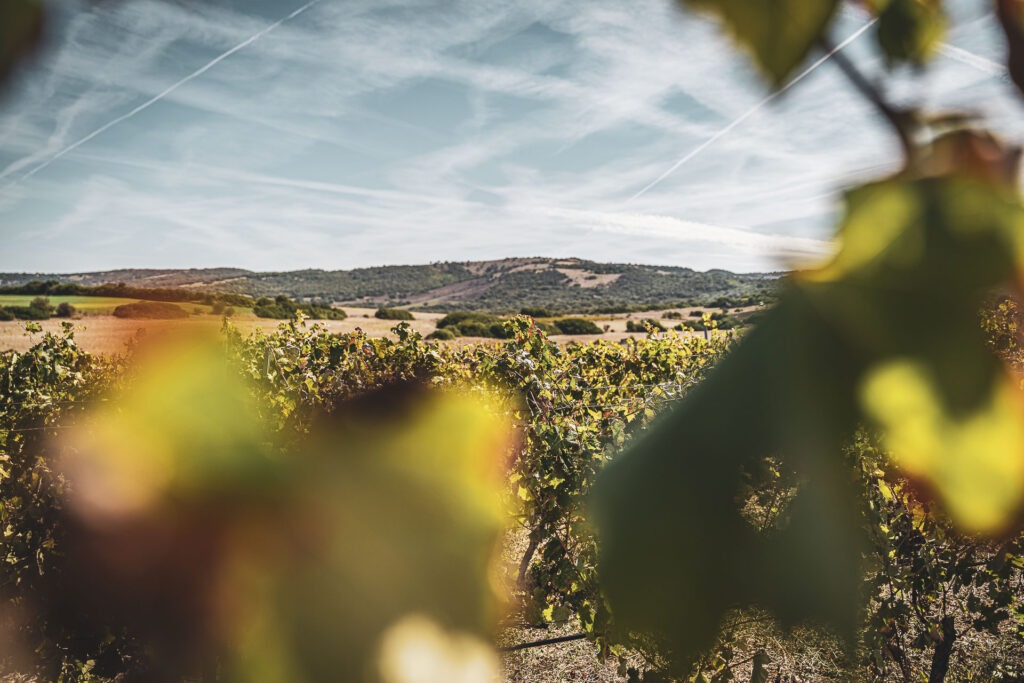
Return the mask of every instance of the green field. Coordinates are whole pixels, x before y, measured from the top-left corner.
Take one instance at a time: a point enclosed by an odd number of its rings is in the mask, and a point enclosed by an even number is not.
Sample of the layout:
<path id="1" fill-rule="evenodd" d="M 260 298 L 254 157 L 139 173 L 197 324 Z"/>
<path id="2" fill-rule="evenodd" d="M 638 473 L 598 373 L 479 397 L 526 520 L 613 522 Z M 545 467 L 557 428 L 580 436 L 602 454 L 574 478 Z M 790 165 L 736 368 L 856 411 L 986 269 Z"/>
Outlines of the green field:
<path id="1" fill-rule="evenodd" d="M 70 303 L 81 315 L 110 315 L 117 306 L 140 301 L 133 298 L 80 296 L 72 295 L 65 296 L 55 295 L 47 297 L 51 305 L 56 306 L 64 302 Z M 0 295 L 0 307 L 11 306 L 28 306 L 36 296 L 32 295 Z M 179 306 L 191 313 L 200 308 L 204 314 L 210 314 L 211 307 L 200 304 L 188 302 L 177 302 Z"/>

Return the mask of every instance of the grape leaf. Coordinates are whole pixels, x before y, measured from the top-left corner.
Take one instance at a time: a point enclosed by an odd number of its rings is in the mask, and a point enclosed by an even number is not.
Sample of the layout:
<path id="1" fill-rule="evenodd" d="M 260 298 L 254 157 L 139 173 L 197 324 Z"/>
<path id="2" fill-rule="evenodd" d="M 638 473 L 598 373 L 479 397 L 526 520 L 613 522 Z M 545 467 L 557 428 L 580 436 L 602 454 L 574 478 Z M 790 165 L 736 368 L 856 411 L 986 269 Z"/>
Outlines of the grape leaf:
<path id="1" fill-rule="evenodd" d="M 772 609 L 785 624 L 810 619 L 826 622 L 851 637 L 858 621 L 857 589 L 864 538 L 841 448 L 864 419 L 872 420 L 909 474 L 936 492 L 956 521 L 972 530 L 997 531 L 1024 500 L 1021 395 L 985 344 L 976 316 L 985 293 L 1016 278 L 1023 262 L 1024 219 L 1009 162 L 1016 154 L 984 136 L 959 132 L 937 141 L 930 153 L 902 175 L 849 192 L 837 255 L 823 267 L 790 278 L 776 306 L 698 388 L 604 470 L 592 501 L 602 547 L 601 578 L 616 616 L 624 627 L 661 640 L 682 673 L 695 655 L 711 644 L 725 610 L 754 603 Z M 768 454 L 779 457 L 799 475 L 799 487 L 781 531 L 759 534 L 740 514 L 743 471 Z M 986 487 L 999 479 L 997 494 L 984 500 Z"/>
<path id="2" fill-rule="evenodd" d="M 879 8 L 877 34 L 878 43 L 890 64 L 909 63 L 916 65 L 922 65 L 931 57 L 941 44 L 947 23 L 941 4 L 932 0 L 889 0 L 881 3 L 876 2 L 872 4 L 883 5 Z"/>

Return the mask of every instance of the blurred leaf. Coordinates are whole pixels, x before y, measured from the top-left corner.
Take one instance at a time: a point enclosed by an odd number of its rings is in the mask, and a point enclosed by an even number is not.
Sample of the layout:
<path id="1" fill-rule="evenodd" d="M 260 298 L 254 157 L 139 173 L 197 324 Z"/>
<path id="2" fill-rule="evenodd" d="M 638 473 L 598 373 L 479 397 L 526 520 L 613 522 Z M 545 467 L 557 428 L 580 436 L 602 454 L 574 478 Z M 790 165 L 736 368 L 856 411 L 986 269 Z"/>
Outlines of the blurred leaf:
<path id="1" fill-rule="evenodd" d="M 348 679 L 385 682 L 468 680 L 494 668 L 488 638 L 497 619 L 502 589 L 492 575 L 492 562 L 506 515 L 501 496 L 504 457 L 511 444 L 509 429 L 485 399 L 429 391 L 414 385 L 396 387 L 345 403 L 313 424 L 309 432 L 283 444 L 266 432 L 253 405 L 252 392 L 218 347 L 181 346 L 153 356 L 139 367 L 124 394 L 99 408 L 63 441 L 72 493 L 59 608 L 113 626 L 129 627 L 142 637 L 161 681 L 216 666 L 223 680 L 283 682 Z M 409 657 L 433 677 L 408 678 Z"/>
<path id="2" fill-rule="evenodd" d="M 1024 2 L 1020 0 L 996 0 L 997 15 L 1007 41 L 1008 52 L 1007 57 L 1007 67 L 1012 80 L 1020 92 L 1024 95 Z"/>
<path id="3" fill-rule="evenodd" d="M 1024 402 L 1020 392 L 1009 378 L 994 385 L 990 397 L 967 416 L 949 415 L 938 400 L 941 395 L 931 378 L 929 369 L 913 362 L 896 360 L 874 368 L 864 381 L 862 395 L 865 411 L 883 428 L 884 445 L 896 463 L 913 477 L 930 481 L 945 502 L 953 517 L 971 530 L 998 530 L 1019 506 L 1024 493 L 1024 450 Z"/>
<path id="4" fill-rule="evenodd" d="M 0 5 L 0 84 L 4 81 L 16 63 L 30 53 L 39 43 L 42 37 L 44 18 L 43 3 L 39 0 L 4 0 Z"/>
<path id="5" fill-rule="evenodd" d="M 679 0 L 683 4 L 718 15 L 733 36 L 751 55 L 757 64 L 775 86 L 782 85 L 795 68 L 805 59 L 825 30 L 838 5 L 837 0 L 777 0 L 770 2 L 763 0 Z"/>
<path id="6" fill-rule="evenodd" d="M 1015 278 L 1024 263 L 1024 217 L 1007 160 L 1017 156 L 985 137 L 959 132 L 941 140 L 912 172 L 849 192 L 838 253 L 824 268 L 793 276 L 777 304 L 693 393 L 604 470 L 593 503 L 602 546 L 601 576 L 617 618 L 627 627 L 660 638 L 683 672 L 695 654 L 711 645 L 725 609 L 752 604 L 770 607 L 785 624 L 813 618 L 831 624 L 849 638 L 857 625 L 861 551 L 864 541 L 850 478 L 840 452 L 862 419 L 873 418 L 909 473 L 936 489 L 957 521 L 968 528 L 993 531 L 1021 506 L 1024 447 L 1021 396 L 987 346 L 976 319 L 986 292 Z M 743 474 L 767 454 L 779 457 L 799 475 L 799 488 L 780 531 L 759 533 L 739 514 Z M 990 501 L 985 489 L 1001 478 Z"/>
<path id="7" fill-rule="evenodd" d="M 890 65 L 905 63 L 923 65 L 934 53 L 940 45 L 944 35 L 947 22 L 941 3 L 934 0 L 886 0 L 882 2 L 876 0 L 872 3 L 879 10 L 877 33 L 878 41 Z"/>

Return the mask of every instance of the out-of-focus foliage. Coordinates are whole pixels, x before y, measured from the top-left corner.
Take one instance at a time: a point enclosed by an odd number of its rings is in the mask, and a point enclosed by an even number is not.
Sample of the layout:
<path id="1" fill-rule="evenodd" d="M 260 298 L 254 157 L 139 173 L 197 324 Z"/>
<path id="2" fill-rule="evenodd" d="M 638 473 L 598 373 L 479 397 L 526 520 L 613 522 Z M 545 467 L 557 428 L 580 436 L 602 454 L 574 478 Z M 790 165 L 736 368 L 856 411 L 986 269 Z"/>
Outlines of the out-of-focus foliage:
<path id="1" fill-rule="evenodd" d="M 869 0 L 869 3 L 878 16 L 877 36 L 880 47 L 891 65 L 906 63 L 920 66 L 926 63 L 939 47 L 944 36 L 946 23 L 941 2 L 937 0 Z"/>
<path id="2" fill-rule="evenodd" d="M 44 19 L 43 5 L 41 0 L 5 0 L 0 6 L 0 85 L 4 81 L 16 63 L 30 54 L 38 45 L 42 38 Z"/>
<path id="3" fill-rule="evenodd" d="M 483 392 L 465 396 L 405 382 L 397 353 L 377 360 L 388 374 L 375 379 L 359 361 L 364 349 L 358 337 L 344 341 L 294 328 L 274 341 L 230 339 L 231 354 L 221 344 L 181 345 L 137 351 L 129 365 L 107 367 L 106 379 L 124 386 L 84 412 L 75 395 L 76 419 L 58 424 L 19 421 L 20 404 L 57 421 L 50 393 L 74 390 L 78 384 L 47 375 L 39 378 L 41 396 L 34 395 L 31 371 L 45 357 L 58 365 L 81 359 L 70 337 L 48 336 L 28 354 L 3 357 L 12 392 L 3 392 L 4 488 L 4 608 L 19 608 L 10 618 L 24 646 L 19 654 L 34 653 L 46 681 L 74 672 L 86 663 L 94 675 L 112 676 L 123 671 L 145 680 L 178 680 L 184 676 L 223 680 L 303 681 L 360 680 L 402 683 L 409 681 L 488 680 L 498 665 L 487 643 L 499 615 L 501 587 L 492 578 L 492 561 L 507 516 L 501 494 L 505 464 L 513 442 L 501 414 Z M 363 387 L 337 387 L 329 402 L 316 390 L 346 376 L 341 354 L 353 356 Z M 290 346 L 310 341 L 301 357 L 302 370 L 289 364 Z M 318 359 L 341 373 L 308 378 Z M 281 397 L 302 404 L 301 419 L 279 419 L 294 416 Z M 316 352 L 333 347 L 340 350 L 332 362 Z M 281 352 L 268 367 L 260 350 Z M 423 679 L 422 666 L 436 666 L 437 676 Z"/>
<path id="4" fill-rule="evenodd" d="M 1024 92 L 1024 5 L 1018 0 L 996 0 L 996 13 L 1007 41 L 1007 65 L 1010 76 L 1019 91 Z"/>
<path id="5" fill-rule="evenodd" d="M 776 304 L 699 389 L 607 468 L 596 488 L 595 510 L 602 546 L 602 580 L 615 615 L 623 626 L 652 637 L 680 676 L 716 639 L 720 622 L 731 609 L 754 606 L 770 609 L 784 626 L 811 620 L 828 624 L 853 643 L 862 604 L 856 592 L 872 527 L 862 524 L 857 488 L 840 453 L 862 423 L 879 431 L 879 441 L 917 489 L 929 492 L 961 530 L 993 534 L 1014 531 L 1024 499 L 1024 393 L 985 339 L 976 316 L 992 291 L 1011 288 L 1024 274 L 1024 217 L 1018 192 L 1018 151 L 948 116 L 942 125 L 926 126 L 927 115 L 897 110 L 843 58 L 843 69 L 898 133 L 906 154 L 906 167 L 895 176 L 849 191 L 835 255 L 825 266 L 789 277 Z M 815 43 L 824 48 L 831 4 L 807 1 L 776 18 L 787 30 L 758 15 L 780 9 L 746 2 L 693 3 L 713 9 L 776 85 L 781 84 Z M 919 0 L 868 3 L 878 16 L 877 39 L 890 64 L 923 64 L 938 46 L 944 23 L 941 3 Z M 770 455 L 795 477 L 783 524 L 770 533 L 755 533 L 746 518 L 743 490 L 760 461 Z M 932 665 L 941 681 L 947 670 L 956 628 L 943 620 L 935 638 L 946 650 Z"/>

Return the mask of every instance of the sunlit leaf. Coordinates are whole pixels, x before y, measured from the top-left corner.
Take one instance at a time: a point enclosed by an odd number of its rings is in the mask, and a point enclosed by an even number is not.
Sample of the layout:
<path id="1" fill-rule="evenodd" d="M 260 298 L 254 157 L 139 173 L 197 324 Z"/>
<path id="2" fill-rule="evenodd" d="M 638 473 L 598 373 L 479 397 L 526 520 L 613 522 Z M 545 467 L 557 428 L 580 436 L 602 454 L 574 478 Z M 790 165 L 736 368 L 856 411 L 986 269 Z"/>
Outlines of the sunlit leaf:
<path id="1" fill-rule="evenodd" d="M 883 443 L 896 463 L 912 476 L 925 479 L 935 487 L 954 518 L 971 531 L 999 531 L 1024 498 L 1024 396 L 1009 379 L 993 386 L 992 394 L 977 410 L 965 415 L 949 415 L 938 400 L 941 394 L 932 383 L 928 369 L 909 361 L 893 361 L 873 369 L 864 380 L 862 398 L 866 412 L 883 428 Z"/>

